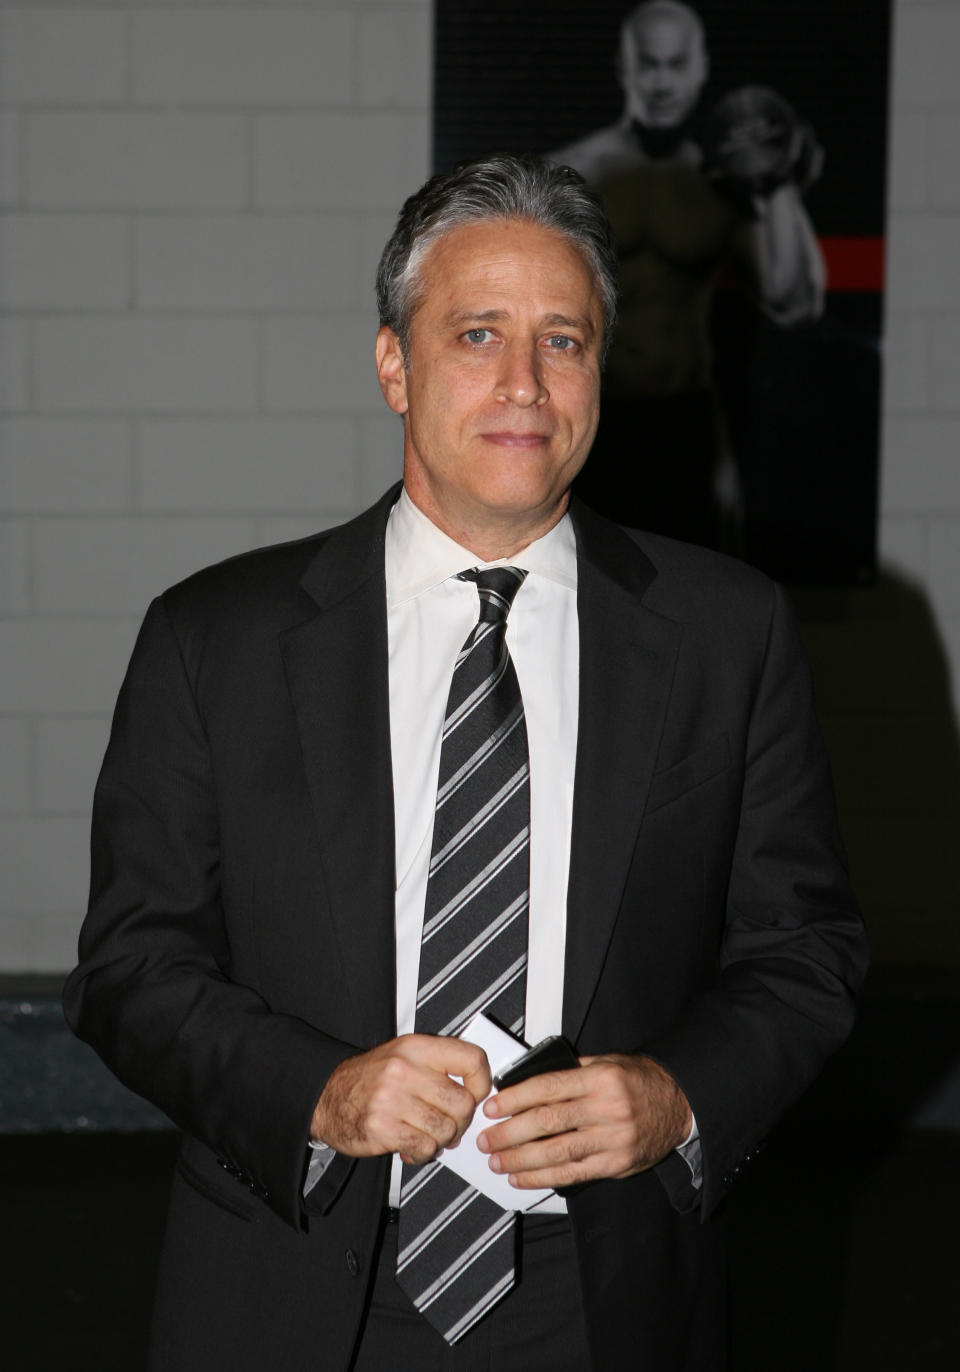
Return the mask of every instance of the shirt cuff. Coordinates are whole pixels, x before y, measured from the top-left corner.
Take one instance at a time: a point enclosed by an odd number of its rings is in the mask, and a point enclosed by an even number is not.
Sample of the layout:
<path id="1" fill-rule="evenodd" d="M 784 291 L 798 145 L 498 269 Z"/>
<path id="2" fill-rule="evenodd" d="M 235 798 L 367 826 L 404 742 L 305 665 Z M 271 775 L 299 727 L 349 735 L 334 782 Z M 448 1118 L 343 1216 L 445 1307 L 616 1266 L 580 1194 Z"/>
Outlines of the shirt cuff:
<path id="1" fill-rule="evenodd" d="M 696 1119 L 692 1115 L 692 1123 L 690 1131 L 684 1142 L 677 1146 L 676 1150 L 687 1165 L 691 1174 L 691 1184 L 698 1189 L 702 1186 L 702 1149 L 698 1127 Z"/>
<path id="2" fill-rule="evenodd" d="M 309 1158 L 302 1191 L 304 1198 L 308 1195 L 318 1183 L 336 1156 L 336 1152 L 334 1148 L 321 1142 L 308 1140 Z"/>

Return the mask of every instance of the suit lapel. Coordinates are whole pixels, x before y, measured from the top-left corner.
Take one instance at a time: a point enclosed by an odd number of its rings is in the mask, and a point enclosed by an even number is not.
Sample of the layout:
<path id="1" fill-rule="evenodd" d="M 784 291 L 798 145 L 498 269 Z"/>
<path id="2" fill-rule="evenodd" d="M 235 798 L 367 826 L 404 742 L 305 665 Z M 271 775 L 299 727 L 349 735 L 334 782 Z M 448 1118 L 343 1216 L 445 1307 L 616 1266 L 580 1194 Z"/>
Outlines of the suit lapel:
<path id="1" fill-rule="evenodd" d="M 395 1014 L 394 851 L 395 847 L 389 716 L 387 631 L 384 568 L 384 534 L 387 515 L 398 491 L 396 487 L 377 506 L 336 532 L 321 549 L 300 584 L 316 604 L 316 613 L 281 636 L 281 651 L 303 751 L 303 759 L 318 830 L 328 904 L 346 978 L 344 1004 L 356 1018 L 356 1042 L 377 1043 L 393 1035 Z"/>
<path id="2" fill-rule="evenodd" d="M 580 644 L 580 696 L 566 940 L 563 1026 L 568 1038 L 577 1039 L 599 977 L 619 907 L 655 764 L 682 630 L 678 624 L 644 608 L 640 600 L 657 573 L 647 558 L 623 532 L 575 502 L 571 505 L 578 546 L 578 601 Z"/>

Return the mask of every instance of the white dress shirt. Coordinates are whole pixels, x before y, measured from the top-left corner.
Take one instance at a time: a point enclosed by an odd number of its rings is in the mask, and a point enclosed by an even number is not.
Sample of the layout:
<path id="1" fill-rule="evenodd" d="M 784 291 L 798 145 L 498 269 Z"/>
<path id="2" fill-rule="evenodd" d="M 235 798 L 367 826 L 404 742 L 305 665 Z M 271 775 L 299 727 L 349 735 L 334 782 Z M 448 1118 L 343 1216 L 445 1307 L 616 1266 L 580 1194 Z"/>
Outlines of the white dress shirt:
<path id="1" fill-rule="evenodd" d="M 476 584 L 459 580 L 456 574 L 470 568 L 512 564 L 529 572 L 508 613 L 506 637 L 523 698 L 530 759 L 530 892 L 525 1037 L 530 1044 L 561 1030 L 567 892 L 578 715 L 579 657 L 576 544 L 569 516 L 510 559 L 487 564 L 443 534 L 404 493 L 391 511 L 386 534 L 386 577 L 391 741 L 394 789 L 396 861 L 397 1034 L 413 1032 L 421 934 L 431 847 L 442 729 L 454 660 L 480 614 Z M 395 1161 L 390 1204 L 399 1203 L 399 1167 Z"/>
<path id="2" fill-rule="evenodd" d="M 506 637 L 523 698 L 530 758 L 530 905 L 525 1038 L 530 1042 L 560 1031 L 569 859 L 578 711 L 579 662 L 576 549 L 569 517 L 511 559 L 486 564 L 451 540 L 423 515 L 404 492 L 391 513 L 386 536 L 386 580 L 388 623 L 390 715 L 396 833 L 397 1033 L 413 1032 L 420 945 L 433 828 L 443 722 L 454 660 L 480 615 L 476 584 L 459 580 L 456 573 L 474 567 L 513 565 L 529 572 L 508 615 Z"/>

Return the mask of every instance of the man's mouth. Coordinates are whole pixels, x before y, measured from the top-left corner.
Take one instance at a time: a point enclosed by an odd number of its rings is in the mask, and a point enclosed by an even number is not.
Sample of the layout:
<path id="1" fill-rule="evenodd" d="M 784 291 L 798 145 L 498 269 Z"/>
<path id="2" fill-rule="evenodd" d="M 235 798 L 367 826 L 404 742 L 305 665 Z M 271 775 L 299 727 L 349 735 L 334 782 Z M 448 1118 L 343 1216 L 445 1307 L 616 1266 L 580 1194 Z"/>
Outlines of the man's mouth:
<path id="1" fill-rule="evenodd" d="M 549 442 L 549 435 L 545 433 L 522 431 L 499 430 L 485 433 L 481 436 L 485 441 L 508 448 L 525 449 L 533 449 Z"/>

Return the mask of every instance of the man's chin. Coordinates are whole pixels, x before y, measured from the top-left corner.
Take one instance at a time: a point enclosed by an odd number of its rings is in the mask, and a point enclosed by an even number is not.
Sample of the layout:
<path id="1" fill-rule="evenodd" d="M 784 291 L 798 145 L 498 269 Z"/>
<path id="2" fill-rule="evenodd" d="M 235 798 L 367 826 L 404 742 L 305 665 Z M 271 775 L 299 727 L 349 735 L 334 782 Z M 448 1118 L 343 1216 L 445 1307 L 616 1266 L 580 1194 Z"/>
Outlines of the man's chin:
<path id="1" fill-rule="evenodd" d="M 569 492 L 569 485 L 529 483 L 521 485 L 505 483 L 501 486 L 491 484 L 474 492 L 473 509 L 478 518 L 488 520 L 491 525 L 508 526 L 515 523 L 518 527 L 537 523 L 565 509 Z"/>

